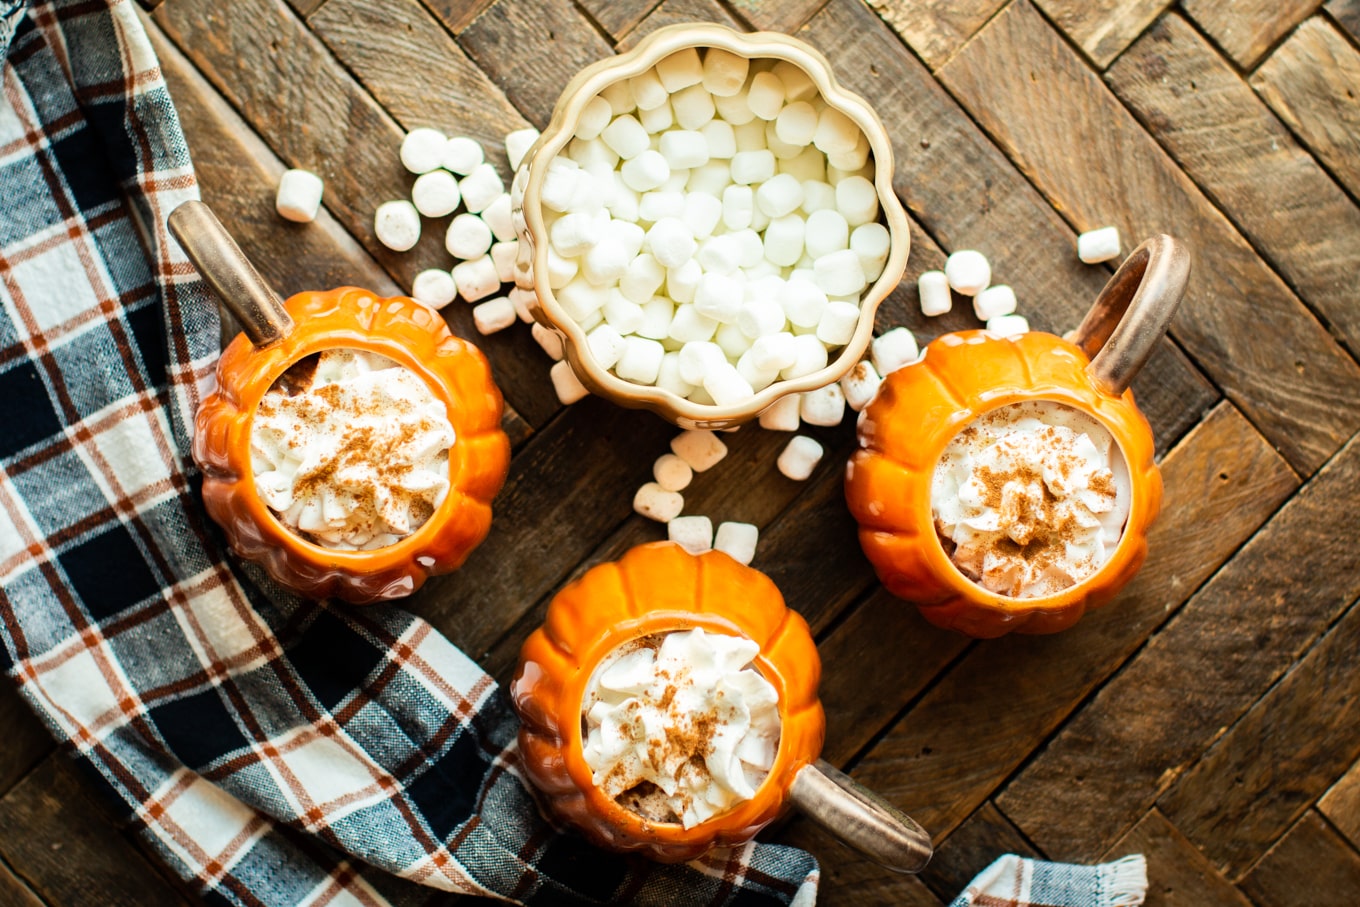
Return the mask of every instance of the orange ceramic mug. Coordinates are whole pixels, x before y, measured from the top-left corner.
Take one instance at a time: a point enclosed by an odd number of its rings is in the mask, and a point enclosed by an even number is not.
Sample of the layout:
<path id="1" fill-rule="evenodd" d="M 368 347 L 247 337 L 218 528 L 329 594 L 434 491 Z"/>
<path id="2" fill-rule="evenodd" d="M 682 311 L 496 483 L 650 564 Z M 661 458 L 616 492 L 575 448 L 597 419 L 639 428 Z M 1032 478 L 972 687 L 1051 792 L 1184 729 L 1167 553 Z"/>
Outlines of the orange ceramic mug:
<path id="1" fill-rule="evenodd" d="M 275 580 L 309 598 L 337 597 L 359 605 L 411 594 L 431 575 L 456 569 L 489 531 L 492 502 L 508 472 L 509 442 L 500 426 L 503 399 L 478 348 L 452 335 L 442 317 L 426 306 L 406 297 L 380 298 L 357 287 L 297 294 L 282 304 L 205 205 L 189 201 L 170 214 L 170 228 L 201 273 L 245 327 L 217 362 L 217 391 L 203 401 L 196 416 L 193 456 L 204 473 L 203 496 L 208 514 L 222 526 L 234 551 L 261 564 Z M 340 348 L 383 356 L 413 373 L 443 405 L 456 437 L 448 452 L 448 492 L 423 524 L 393 544 L 370 550 L 340 550 L 312 542 L 284 524 L 266 505 L 257 489 L 251 454 L 252 421 L 263 396 L 292 365 L 313 354 Z"/>
<path id="2" fill-rule="evenodd" d="M 523 723 L 519 739 L 524 768 L 549 810 L 603 848 L 640 853 L 667 863 L 694 859 L 713 847 L 745 843 L 791 803 L 875 860 L 897 871 L 920 871 L 931 856 L 930 838 L 916 823 L 818 758 L 826 729 L 817 690 L 821 664 L 805 620 L 787 607 L 771 579 L 716 550 L 695 556 L 670 541 L 633 547 L 621 560 L 594 567 L 553 597 L 544 623 L 524 644 L 510 694 Z M 678 822 L 653 822 L 619 804 L 597 785 L 583 752 L 583 702 L 592 676 L 607 657 L 632 641 L 697 628 L 713 634 L 743 637 L 759 645 L 754 668 L 777 690 L 780 736 L 772 767 L 751 798 L 687 829 Z"/>
<path id="3" fill-rule="evenodd" d="M 1005 339 L 980 330 L 947 334 L 928 344 L 921 359 L 890 374 L 860 419 L 858 450 L 847 465 L 846 500 L 858 524 L 861 545 L 885 587 L 897 596 L 915 603 L 931 623 L 979 637 L 996 637 L 1012 631 L 1047 634 L 1073 625 L 1087 609 L 1105 604 L 1130 580 L 1146 558 L 1148 529 L 1160 509 L 1162 482 L 1153 460 L 1153 435 L 1127 387 L 1167 328 L 1182 297 L 1189 274 L 1189 252 L 1171 236 L 1159 235 L 1141 244 L 1118 269 L 1069 341 L 1040 331 Z M 1079 582 L 1053 594 L 1024 598 L 996 594 L 963 574 L 950 558 L 936 530 L 932 506 L 932 482 L 937 463 L 955 435 L 980 417 L 1002 407 L 1027 401 L 1048 401 L 1070 407 L 1096 420 L 1110 433 L 1129 472 L 1131 499 L 1123 532 L 1104 565 Z"/>

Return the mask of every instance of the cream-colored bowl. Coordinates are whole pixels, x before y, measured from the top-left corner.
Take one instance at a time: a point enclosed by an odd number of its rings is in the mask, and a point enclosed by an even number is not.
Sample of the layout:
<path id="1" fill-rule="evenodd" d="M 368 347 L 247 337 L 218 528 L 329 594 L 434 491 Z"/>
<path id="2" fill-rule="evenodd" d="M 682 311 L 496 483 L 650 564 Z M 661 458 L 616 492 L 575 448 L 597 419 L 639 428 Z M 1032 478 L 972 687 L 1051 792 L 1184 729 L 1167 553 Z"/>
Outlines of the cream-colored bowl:
<path id="1" fill-rule="evenodd" d="M 516 173 L 511 192 L 513 219 L 521 244 L 516 269 L 516 284 L 535 293 L 530 306 L 536 320 L 561 336 L 567 361 L 583 385 L 594 393 L 625 407 L 650 409 L 677 425 L 689 428 L 726 428 L 751 420 L 783 396 L 817 389 L 841 379 L 864 355 L 872 339 L 875 310 L 900 281 L 906 265 L 910 242 L 906 214 L 892 188 L 893 160 L 890 138 L 868 102 L 839 86 L 825 57 L 806 44 L 782 34 L 763 32 L 744 34 L 713 24 L 667 26 L 650 35 L 631 51 L 586 67 L 568 83 L 555 108 L 549 124 Z M 540 199 L 547 166 L 573 138 L 584 106 L 610 84 L 642 74 L 670 54 L 688 48 L 719 48 L 750 59 L 766 58 L 789 61 L 808 74 L 827 105 L 848 116 L 867 138 L 880 208 L 879 221 L 889 230 L 890 250 L 883 272 L 860 295 L 860 317 L 851 340 L 836 352 L 825 368 L 795 379 L 780 379 L 737 404 L 723 406 L 694 402 L 662 389 L 625 380 L 601 367 L 591 355 L 583 328 L 560 306 L 547 279 L 547 229 Z"/>

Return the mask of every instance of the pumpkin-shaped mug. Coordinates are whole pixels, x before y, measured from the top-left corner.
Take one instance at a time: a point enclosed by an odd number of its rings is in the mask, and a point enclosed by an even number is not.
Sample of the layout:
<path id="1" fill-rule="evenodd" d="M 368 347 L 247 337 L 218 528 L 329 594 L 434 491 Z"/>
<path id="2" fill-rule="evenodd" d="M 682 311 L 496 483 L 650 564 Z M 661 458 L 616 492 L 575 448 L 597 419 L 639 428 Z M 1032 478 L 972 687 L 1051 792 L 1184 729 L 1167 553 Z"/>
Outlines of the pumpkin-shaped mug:
<path id="1" fill-rule="evenodd" d="M 564 588 L 551 600 L 544 624 L 525 641 L 511 689 L 512 701 L 523 722 L 518 740 L 525 773 L 542 795 L 546 809 L 599 846 L 668 862 L 691 860 L 715 847 L 745 843 L 791 804 L 879 863 L 898 871 L 918 872 L 931 857 L 930 839 L 918 824 L 819 758 L 826 725 L 817 692 L 821 664 L 806 621 L 788 608 L 770 578 L 716 550 L 694 555 L 671 541 L 636 546 L 618 561 L 598 565 Z M 670 753 L 702 752 L 712 768 L 718 739 L 731 730 L 720 713 L 688 709 L 697 700 L 681 681 L 694 665 L 666 674 L 662 667 L 669 637 L 697 632 L 711 644 L 717 636 L 723 652 L 745 643 L 754 660 L 741 672 L 758 671 L 768 696 L 762 707 L 775 709 L 777 741 L 763 759 L 764 774 L 753 779 L 752 796 L 726 803 L 694 823 L 635 809 L 627 797 L 606 791 L 614 770 L 593 766 L 586 753 L 587 728 L 623 719 L 649 729 L 645 737 L 634 737 L 651 769 L 661 770 Z M 652 646 L 654 671 L 637 683 L 636 665 L 626 667 L 635 684 L 613 713 L 600 719 L 587 705 L 622 652 L 637 655 L 641 646 Z M 721 701 L 724 692 L 749 688 L 728 676 L 707 691 Z M 739 708 L 746 708 L 754 729 L 762 704 L 748 698 Z M 670 706 L 674 714 L 656 720 Z"/>
<path id="2" fill-rule="evenodd" d="M 223 352 L 216 369 L 217 389 L 201 403 L 196 416 L 192 455 L 203 472 L 204 505 L 238 555 L 261 564 L 274 579 L 307 598 L 337 597 L 357 605 L 410 595 L 431 575 L 456 569 L 489 532 L 492 502 L 508 472 L 509 442 L 500 425 L 503 403 L 486 360 L 476 347 L 454 336 L 438 313 L 407 297 L 382 298 L 356 287 L 298 293 L 281 303 L 205 204 L 188 201 L 170 214 L 169 226 L 191 260 L 244 328 Z M 316 440 L 326 417 L 314 399 L 277 412 L 298 434 L 281 442 L 292 473 L 284 490 L 267 499 L 258 483 L 254 428 L 267 393 L 274 405 L 301 363 L 314 364 L 330 350 L 359 370 L 374 368 L 351 390 L 332 385 L 307 396 L 341 402 L 329 416 L 333 435 Z M 352 531 L 341 544 L 309 528 L 325 528 L 314 512 L 308 524 L 270 506 L 279 493 L 315 499 L 331 523 Z M 365 549 L 347 541 L 376 524 L 385 530 Z M 407 510 L 394 509 L 393 494 L 413 489 Z M 437 449 L 420 449 L 415 461 L 412 446 L 432 437 L 444 439 Z M 400 535 L 389 531 L 398 518 L 409 522 Z M 369 484 L 346 480 L 357 468 Z"/>
<path id="3" fill-rule="evenodd" d="M 996 637 L 1010 632 L 1047 633 L 1069 628 L 1087 611 L 1108 602 L 1133 576 L 1147 557 L 1147 533 L 1160 508 L 1163 486 L 1155 463 L 1153 433 L 1127 387 L 1169 325 L 1183 295 L 1189 273 L 1189 253 L 1176 239 L 1160 234 L 1141 244 L 1119 267 L 1077 329 L 1065 339 L 1041 331 L 1003 338 L 981 330 L 946 334 L 928 344 L 919 360 L 890 374 L 859 420 L 859 448 L 847 465 L 845 489 L 848 505 L 858 524 L 860 544 L 886 589 L 915 604 L 931 623 L 978 637 Z M 991 444 L 1004 435 L 987 434 L 989 426 L 1038 412 L 1039 433 L 1054 438 L 1043 426 L 1043 413 L 1073 413 L 1053 418 L 1091 426 L 1093 435 L 1108 431 L 1109 468 L 1097 490 L 1110 500 L 1126 495 L 1115 510 L 1126 513 L 1116 541 L 1100 548 L 1104 558 L 1087 557 L 1079 571 L 1051 565 L 1083 549 L 1076 533 L 1091 531 L 1091 516 L 1053 506 L 1054 472 L 1040 478 L 1031 462 L 1025 475 L 978 467 L 969 480 L 970 502 L 990 505 L 975 524 L 995 532 L 984 562 L 1002 569 L 1010 562 L 1033 576 L 1049 571 L 1063 579 L 1020 594 L 1008 587 L 987 588 L 978 576 L 965 575 L 958 562 L 963 551 L 945 536 L 941 517 L 937 469 L 964 458 L 958 445 Z M 1067 520 L 1032 536 L 1027 533 L 1044 518 Z M 980 544 L 967 550 L 971 568 L 978 565 Z M 986 463 L 1018 462 L 1005 450 Z M 1024 532 L 996 526 L 1009 515 Z M 1021 445 L 1012 435 L 1001 444 Z M 1086 528 L 1071 529 L 1073 518 Z"/>

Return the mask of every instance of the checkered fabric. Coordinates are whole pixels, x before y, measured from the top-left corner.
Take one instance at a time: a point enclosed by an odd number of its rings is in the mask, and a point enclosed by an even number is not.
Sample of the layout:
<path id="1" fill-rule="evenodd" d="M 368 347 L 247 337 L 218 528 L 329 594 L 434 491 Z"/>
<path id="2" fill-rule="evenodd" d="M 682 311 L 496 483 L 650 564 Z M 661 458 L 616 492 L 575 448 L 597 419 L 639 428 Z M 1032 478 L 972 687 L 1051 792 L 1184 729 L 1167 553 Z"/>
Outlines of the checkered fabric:
<path id="1" fill-rule="evenodd" d="M 127 0 L 71 0 L 26 4 L 0 1 L 0 402 L 0 664 L 50 728 L 157 853 L 212 901 L 238 905 L 400 905 L 429 903 L 435 889 L 534 904 L 809 904 L 819 875 L 813 858 L 797 850 L 756 844 L 671 868 L 607 855 L 546 825 L 520 781 L 513 742 L 517 726 L 504 693 L 476 665 L 422 621 L 396 608 L 350 609 L 291 598 L 255 569 L 225 558 L 221 537 L 201 511 L 188 443 L 193 411 L 212 380 L 218 325 L 212 301 L 166 230 L 167 212 L 197 193 L 186 144 L 138 16 Z"/>
<path id="2" fill-rule="evenodd" d="M 964 892 L 951 902 L 950 907 L 1136 907 L 1143 904 L 1147 887 L 1146 864 L 1143 855 L 1132 855 L 1110 863 L 1091 866 L 1052 863 L 1008 854 L 999 858 L 973 880 Z"/>

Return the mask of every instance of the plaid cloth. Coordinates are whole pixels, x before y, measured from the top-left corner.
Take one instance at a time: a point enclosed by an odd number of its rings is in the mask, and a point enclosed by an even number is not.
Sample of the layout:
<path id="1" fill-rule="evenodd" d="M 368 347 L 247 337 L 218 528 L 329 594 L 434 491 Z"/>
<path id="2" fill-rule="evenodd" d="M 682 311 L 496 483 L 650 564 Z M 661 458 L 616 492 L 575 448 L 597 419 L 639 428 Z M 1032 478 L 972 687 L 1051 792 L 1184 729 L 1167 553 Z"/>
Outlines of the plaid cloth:
<path id="1" fill-rule="evenodd" d="M 166 230 L 167 212 L 197 193 L 187 148 L 147 38 L 130 3 L 92 0 L 21 4 L 0 0 L 0 39 L 8 43 L 0 104 L 0 583 L 0 663 L 36 711 L 158 855 L 213 901 L 239 905 L 399 905 L 429 903 L 433 888 L 536 904 L 616 903 L 762 905 L 813 901 L 819 872 L 811 856 L 790 848 L 754 844 L 671 868 L 604 854 L 545 823 L 520 780 L 513 741 L 518 727 L 505 695 L 488 676 L 426 623 L 394 607 L 356 610 L 298 600 L 224 554 L 222 540 L 201 509 L 188 444 L 193 411 L 211 382 L 219 329 L 214 304 Z"/>
<path id="2" fill-rule="evenodd" d="M 1141 855 L 1132 855 L 1110 863 L 1092 866 L 1051 863 L 1008 854 L 999 858 L 973 880 L 964 892 L 951 903 L 950 907 L 1136 907 L 1143 904 L 1147 886 L 1145 858 Z"/>

